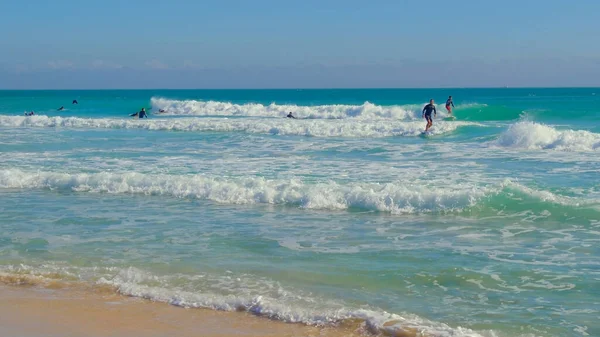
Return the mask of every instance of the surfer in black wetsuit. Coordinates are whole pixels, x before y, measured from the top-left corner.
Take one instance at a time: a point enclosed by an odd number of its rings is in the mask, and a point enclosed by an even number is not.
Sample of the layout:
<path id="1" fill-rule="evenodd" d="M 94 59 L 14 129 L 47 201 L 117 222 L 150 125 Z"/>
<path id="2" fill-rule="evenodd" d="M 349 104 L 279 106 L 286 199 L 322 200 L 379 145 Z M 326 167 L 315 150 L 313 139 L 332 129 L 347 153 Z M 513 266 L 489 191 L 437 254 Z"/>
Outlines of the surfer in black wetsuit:
<path id="1" fill-rule="evenodd" d="M 135 113 L 130 115 L 130 116 L 134 117 L 143 118 L 148 118 L 147 114 L 146 113 L 145 108 L 142 108 L 141 111 Z"/>
<path id="2" fill-rule="evenodd" d="M 78 104 L 78 101 L 77 100 L 73 100 L 72 103 L 73 104 Z"/>
<path id="3" fill-rule="evenodd" d="M 288 113 L 287 118 L 291 118 L 295 119 L 297 118 L 293 116 L 292 112 L 289 112 L 289 115 Z"/>
<path id="4" fill-rule="evenodd" d="M 431 99 L 429 104 L 425 105 L 423 109 L 422 115 L 427 121 L 425 132 L 429 131 L 428 130 L 432 125 L 432 115 L 431 117 L 432 111 L 435 117 L 437 115 L 436 108 L 434 104 L 434 100 L 432 99 Z"/>
<path id="5" fill-rule="evenodd" d="M 56 110 L 58 111 L 63 111 L 64 110 L 64 106 L 62 106 L 58 109 Z"/>

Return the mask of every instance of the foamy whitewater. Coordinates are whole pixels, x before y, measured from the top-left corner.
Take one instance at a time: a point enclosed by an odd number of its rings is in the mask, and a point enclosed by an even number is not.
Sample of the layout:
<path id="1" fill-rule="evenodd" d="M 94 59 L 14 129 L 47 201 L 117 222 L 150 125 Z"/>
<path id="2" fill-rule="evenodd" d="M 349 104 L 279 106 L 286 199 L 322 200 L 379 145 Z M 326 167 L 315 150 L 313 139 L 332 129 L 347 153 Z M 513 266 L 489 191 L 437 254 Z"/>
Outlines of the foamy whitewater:
<path id="1" fill-rule="evenodd" d="M 27 279 L 29 284 L 76 283 L 112 287 L 116 292 L 184 307 L 247 312 L 270 319 L 316 325 L 335 325 L 349 319 L 361 321 L 367 334 L 390 334 L 416 330 L 424 336 L 514 337 L 549 336 L 600 336 L 600 123 L 600 112 L 582 109 L 600 109 L 600 89 L 254 90 L 133 91 L 0 91 L 0 282 Z M 431 134 L 423 136 L 422 107 L 432 97 L 440 104 Z M 456 120 L 449 120 L 443 104 L 448 95 L 454 95 Z M 150 111 L 149 119 L 135 119 L 129 116 L 143 107 Z M 297 119 L 284 118 L 291 111 Z"/>

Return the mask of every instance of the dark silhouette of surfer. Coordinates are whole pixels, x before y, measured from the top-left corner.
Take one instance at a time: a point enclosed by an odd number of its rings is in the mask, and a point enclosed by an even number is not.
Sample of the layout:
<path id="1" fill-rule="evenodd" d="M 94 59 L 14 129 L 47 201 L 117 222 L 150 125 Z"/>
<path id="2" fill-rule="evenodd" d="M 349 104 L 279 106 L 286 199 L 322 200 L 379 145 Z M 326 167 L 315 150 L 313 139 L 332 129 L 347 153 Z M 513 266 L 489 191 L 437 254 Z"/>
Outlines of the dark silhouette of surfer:
<path id="1" fill-rule="evenodd" d="M 142 107 L 141 111 L 135 113 L 130 115 L 130 116 L 134 117 L 143 118 L 148 118 L 147 114 L 144 107 L 143 109 Z"/>
<path id="2" fill-rule="evenodd" d="M 422 115 L 427 121 L 425 132 L 427 132 L 432 125 L 432 113 L 433 113 L 435 117 L 437 115 L 436 108 L 434 104 L 434 100 L 432 99 L 431 99 L 429 104 L 425 105 L 423 109 Z"/>

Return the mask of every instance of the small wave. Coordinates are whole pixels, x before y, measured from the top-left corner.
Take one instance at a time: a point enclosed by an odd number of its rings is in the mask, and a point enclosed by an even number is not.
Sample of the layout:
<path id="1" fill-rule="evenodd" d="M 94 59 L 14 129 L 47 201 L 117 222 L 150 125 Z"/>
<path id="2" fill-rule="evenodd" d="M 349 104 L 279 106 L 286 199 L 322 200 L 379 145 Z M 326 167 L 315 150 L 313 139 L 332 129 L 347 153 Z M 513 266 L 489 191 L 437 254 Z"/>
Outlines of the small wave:
<path id="1" fill-rule="evenodd" d="M 261 117 L 285 117 L 291 110 L 298 118 L 313 119 L 345 119 L 349 118 L 368 119 L 383 119 L 410 120 L 421 119 L 421 115 L 424 104 L 382 106 L 366 102 L 361 105 L 349 105 L 339 104 L 314 106 L 280 105 L 274 103 L 266 105 L 256 103 L 236 104 L 227 102 L 188 100 L 174 100 L 154 97 L 151 101 L 154 110 L 166 110 L 165 114 L 176 115 L 217 116 L 238 116 Z M 483 105 L 472 103 L 457 106 L 457 109 L 472 108 Z M 439 108 L 441 115 L 446 114 Z"/>
<path id="2" fill-rule="evenodd" d="M 459 327 L 453 328 L 445 324 L 428 320 L 413 314 L 406 314 L 400 315 L 372 309 L 354 309 L 348 308 L 339 303 L 330 303 L 323 299 L 308 298 L 277 287 L 275 297 L 269 294 L 240 296 L 236 295 L 228 295 L 204 294 L 195 292 L 175 291 L 161 287 L 154 287 L 138 284 L 146 278 L 145 273 L 133 268 L 129 268 L 110 280 L 102 279 L 99 283 L 113 286 L 121 293 L 126 295 L 145 298 L 187 308 L 204 308 L 228 311 L 245 311 L 256 315 L 291 323 L 302 323 L 312 325 L 326 325 L 337 324 L 346 320 L 360 320 L 364 322 L 368 330 L 374 333 L 384 333 L 392 335 L 406 335 L 411 332 L 416 335 L 443 336 L 479 337 L 483 336 L 472 330 Z M 267 288 L 274 288 L 271 284 Z"/>
<path id="3" fill-rule="evenodd" d="M 324 326 L 340 324 L 347 320 L 361 321 L 367 330 L 376 334 L 382 333 L 393 336 L 418 335 L 448 337 L 482 337 L 479 333 L 469 329 L 459 327 L 455 328 L 443 323 L 432 321 L 410 313 L 394 314 L 376 308 L 349 306 L 342 301 L 314 297 L 299 290 L 282 287 L 278 282 L 248 274 L 239 275 L 231 273 L 224 275 L 209 274 L 187 275 L 181 274 L 157 275 L 134 267 L 124 268 L 78 268 L 47 265 L 36 267 L 21 265 L 0 268 L 0 284 L 6 279 L 9 285 L 49 285 L 43 280 L 50 274 L 52 283 L 56 283 L 56 275 L 63 273 L 69 279 L 73 279 L 68 275 L 87 275 L 79 281 L 94 283 L 101 287 L 109 287 L 124 295 L 137 297 L 187 308 L 200 308 L 227 311 L 244 311 L 255 315 L 285 322 Z M 12 281 L 20 280 L 18 284 Z"/>
<path id="4" fill-rule="evenodd" d="M 131 119 L 118 119 L 104 118 L 98 119 L 71 117 L 59 117 L 37 116 L 26 117 L 18 116 L 0 116 L 0 126 L 7 127 L 48 127 L 81 128 L 134 129 L 141 129 L 163 131 L 221 132 L 241 132 L 261 134 L 293 135 L 319 137 L 347 137 L 354 138 L 369 137 L 418 136 L 424 128 L 424 122 L 410 121 L 406 122 L 396 121 L 306 120 L 291 120 L 286 118 L 265 120 L 245 119 L 229 119 L 213 118 L 207 119 L 191 118 L 149 119 L 145 120 Z M 435 123 L 431 130 L 432 134 L 438 135 L 450 133 L 460 127 L 480 124 L 465 122 L 445 122 L 441 121 Z"/>
<path id="5" fill-rule="evenodd" d="M 541 191 L 508 181 L 496 185 L 478 186 L 451 185 L 434 187 L 400 181 L 387 183 L 350 183 L 346 185 L 334 182 L 306 183 L 298 179 L 286 180 L 275 180 L 256 177 L 223 178 L 200 175 L 149 175 L 137 173 L 114 173 L 110 172 L 90 173 L 27 172 L 16 169 L 8 170 L 0 170 L 0 188 L 11 189 L 35 189 L 68 190 L 78 192 L 125 193 L 151 195 L 165 195 L 180 198 L 204 199 L 226 204 L 262 204 L 293 205 L 308 209 L 339 210 L 360 209 L 402 214 L 460 212 L 479 204 L 483 206 L 491 202 L 489 198 L 500 197 L 510 197 L 517 192 L 517 199 L 525 196 L 538 202 L 574 207 L 589 205 L 595 205 L 598 201 L 560 196 L 547 191 Z"/>
<path id="6" fill-rule="evenodd" d="M 503 132 L 495 142 L 496 145 L 504 147 L 531 149 L 556 150 L 563 151 L 592 151 L 600 148 L 600 134 L 594 133 L 588 131 L 566 130 L 562 131 L 546 125 L 529 121 L 522 121 L 511 125 L 507 130 Z"/>

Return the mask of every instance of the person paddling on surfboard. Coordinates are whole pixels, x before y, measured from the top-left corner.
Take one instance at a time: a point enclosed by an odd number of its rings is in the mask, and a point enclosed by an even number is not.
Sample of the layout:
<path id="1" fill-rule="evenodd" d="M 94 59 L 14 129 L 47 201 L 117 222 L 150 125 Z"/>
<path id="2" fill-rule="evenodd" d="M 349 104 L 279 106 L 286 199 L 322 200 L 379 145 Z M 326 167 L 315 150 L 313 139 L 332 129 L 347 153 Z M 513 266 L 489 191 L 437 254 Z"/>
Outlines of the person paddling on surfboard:
<path id="1" fill-rule="evenodd" d="M 452 96 L 449 96 L 449 97 L 446 102 L 446 104 L 445 106 L 447 110 L 449 115 L 452 115 L 452 108 L 454 108 L 453 99 L 452 101 Z"/>
<path id="2" fill-rule="evenodd" d="M 427 121 L 425 132 L 429 131 L 428 130 L 432 125 L 432 117 L 431 115 L 433 111 L 434 116 L 437 116 L 437 113 L 436 108 L 434 104 L 434 100 L 432 99 L 431 99 L 429 104 L 425 105 L 423 109 L 422 115 Z"/>
<path id="3" fill-rule="evenodd" d="M 289 112 L 289 115 L 288 113 L 287 118 L 291 118 L 296 119 L 295 115 L 294 117 L 292 113 L 293 112 Z"/>
<path id="4" fill-rule="evenodd" d="M 142 108 L 139 112 L 129 115 L 133 117 L 144 118 L 148 118 L 147 114 L 146 113 L 145 108 Z"/>

